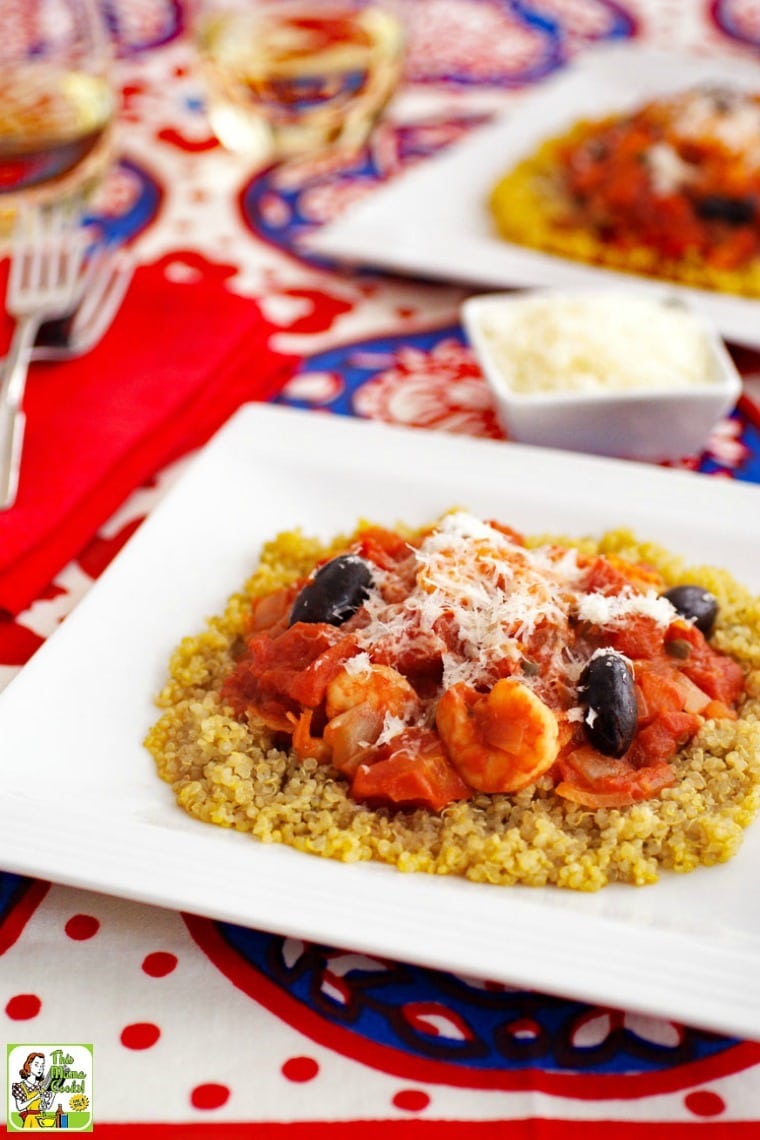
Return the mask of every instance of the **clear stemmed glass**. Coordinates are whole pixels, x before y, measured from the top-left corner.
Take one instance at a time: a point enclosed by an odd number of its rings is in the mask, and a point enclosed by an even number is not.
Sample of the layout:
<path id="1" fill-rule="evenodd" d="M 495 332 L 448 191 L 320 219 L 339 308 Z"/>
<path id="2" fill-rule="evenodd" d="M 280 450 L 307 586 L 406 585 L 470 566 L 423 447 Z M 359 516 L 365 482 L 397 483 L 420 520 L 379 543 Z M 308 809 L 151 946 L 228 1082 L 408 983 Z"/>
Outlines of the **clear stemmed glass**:
<path id="1" fill-rule="evenodd" d="M 110 77 L 111 55 L 110 41 L 98 0 L 0 0 L 0 228 L 8 231 L 21 204 L 40 205 L 62 200 L 83 201 L 99 182 L 111 158 L 115 99 Z"/>
<path id="2" fill-rule="evenodd" d="M 196 40 L 207 83 L 209 116 L 212 126 L 223 145 L 261 165 L 331 149 L 352 149 L 363 144 L 394 93 L 402 72 L 404 39 L 399 0 L 197 0 Z"/>

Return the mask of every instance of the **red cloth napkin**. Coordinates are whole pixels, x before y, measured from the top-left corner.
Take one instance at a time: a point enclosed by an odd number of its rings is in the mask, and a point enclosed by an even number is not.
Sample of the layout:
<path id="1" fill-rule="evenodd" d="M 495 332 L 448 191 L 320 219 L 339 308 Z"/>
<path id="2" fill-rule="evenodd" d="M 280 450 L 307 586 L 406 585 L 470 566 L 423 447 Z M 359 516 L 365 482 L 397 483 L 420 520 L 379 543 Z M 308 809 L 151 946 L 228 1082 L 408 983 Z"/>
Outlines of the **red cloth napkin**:
<path id="1" fill-rule="evenodd" d="M 15 615 L 31 603 L 135 488 L 143 484 L 166 464 L 204 443 L 243 402 L 272 399 L 295 369 L 296 360 L 272 352 L 268 342 L 274 330 L 254 302 L 228 291 L 223 280 L 230 273 L 193 253 L 175 254 L 137 270 L 118 315 L 100 343 L 88 354 L 73 361 L 32 365 L 25 400 L 27 423 L 17 505 L 0 514 L 0 606 Z M 10 323 L 0 342 L 9 337 Z"/>

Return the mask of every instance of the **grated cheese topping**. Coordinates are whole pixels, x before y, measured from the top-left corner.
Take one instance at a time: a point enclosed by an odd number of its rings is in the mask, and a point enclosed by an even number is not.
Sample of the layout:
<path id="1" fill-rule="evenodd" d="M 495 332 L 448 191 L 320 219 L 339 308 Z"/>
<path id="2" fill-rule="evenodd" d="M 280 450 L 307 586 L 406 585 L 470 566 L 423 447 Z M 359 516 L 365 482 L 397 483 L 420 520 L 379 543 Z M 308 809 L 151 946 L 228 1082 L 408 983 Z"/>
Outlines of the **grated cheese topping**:
<path id="1" fill-rule="evenodd" d="M 601 626 L 612 627 L 622 625 L 633 615 L 642 615 L 650 618 L 658 625 L 667 627 L 676 615 L 673 605 L 666 598 L 659 596 L 652 590 L 642 594 L 634 591 L 627 587 L 619 595 L 611 596 L 595 593 L 582 595 L 578 601 L 578 615 L 581 619 Z"/>
<path id="2" fill-rule="evenodd" d="M 655 193 L 661 196 L 667 196 L 679 189 L 690 181 L 694 176 L 694 167 L 682 159 L 674 148 L 669 143 L 657 143 L 646 150 L 645 155 Z"/>
<path id="3" fill-rule="evenodd" d="M 525 684 L 539 688 L 560 677 L 565 684 L 575 683 L 584 663 L 573 655 L 568 634 L 570 620 L 578 618 L 595 626 L 616 627 L 634 615 L 642 615 L 666 626 L 678 615 L 670 602 L 651 591 L 642 594 L 628 587 L 615 596 L 583 591 L 584 572 L 575 550 L 546 545 L 529 550 L 508 535 L 462 510 L 446 516 L 414 553 L 415 575 L 412 589 L 403 601 L 386 602 L 383 595 L 384 579 L 380 572 L 364 606 L 365 624 L 357 633 L 361 661 L 378 656 L 385 660 L 398 659 L 417 650 L 432 649 L 443 662 L 443 688 L 461 681 L 476 687 L 494 682 L 500 662 L 526 660 L 539 645 L 543 664 L 539 674 L 524 676 Z"/>
<path id="4" fill-rule="evenodd" d="M 369 675 L 371 671 L 371 660 L 368 653 L 362 652 L 345 661 L 344 666 L 346 672 L 352 676 L 360 676 Z"/>
<path id="5" fill-rule="evenodd" d="M 760 106 L 751 96 L 734 89 L 717 91 L 708 89 L 689 92 L 680 99 L 674 127 L 680 137 L 694 140 L 713 139 L 721 143 L 727 150 L 741 155 L 758 140 L 760 133 Z"/>
<path id="6" fill-rule="evenodd" d="M 407 722 L 402 718 L 386 712 L 384 716 L 382 727 L 379 735 L 373 743 L 375 747 L 381 746 L 391 741 L 407 728 Z"/>

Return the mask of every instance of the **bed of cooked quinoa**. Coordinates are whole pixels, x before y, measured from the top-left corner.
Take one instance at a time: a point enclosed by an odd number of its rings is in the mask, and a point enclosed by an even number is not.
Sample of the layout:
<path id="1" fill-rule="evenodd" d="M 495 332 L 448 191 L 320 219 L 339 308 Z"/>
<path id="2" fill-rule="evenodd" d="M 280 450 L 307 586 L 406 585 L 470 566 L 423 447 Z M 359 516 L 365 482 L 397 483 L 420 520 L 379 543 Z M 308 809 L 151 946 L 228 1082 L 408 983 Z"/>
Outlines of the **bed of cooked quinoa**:
<path id="1" fill-rule="evenodd" d="M 623 250 L 603 241 L 587 229 L 569 226 L 564 219 L 566 205 L 557 179 L 558 153 L 566 138 L 547 140 L 500 179 L 491 191 L 488 203 L 498 234 L 507 241 L 561 257 L 635 275 L 654 277 L 690 287 L 760 298 L 760 260 L 740 270 L 721 269 L 709 264 L 696 253 L 679 259 L 665 257 L 656 250 L 642 246 Z M 566 137 L 583 134 L 583 123 Z"/>
<path id="2" fill-rule="evenodd" d="M 628 531 L 614 531 L 597 541 L 560 539 L 587 552 L 612 553 L 657 567 L 669 586 L 686 581 L 703 585 L 717 597 L 720 607 L 712 644 L 741 661 L 747 672 L 747 696 L 736 720 L 708 721 L 675 761 L 680 779 L 657 798 L 623 808 L 590 810 L 559 798 L 546 778 L 514 795 L 477 793 L 471 801 L 450 804 L 439 816 L 427 811 L 372 808 L 352 801 L 341 774 L 312 760 L 302 762 L 274 745 L 272 732 L 254 723 L 242 723 L 219 701 L 220 684 L 233 667 L 246 628 L 251 598 L 268 593 L 308 573 L 317 560 L 346 548 L 345 535 L 328 546 L 299 532 L 284 532 L 265 546 L 258 569 L 221 614 L 210 619 L 204 631 L 184 639 L 171 658 L 169 679 L 156 701 L 164 711 L 145 739 L 161 777 L 171 785 L 180 806 L 197 819 L 248 833 L 259 841 L 282 843 L 312 854 L 348 862 L 374 860 L 407 871 L 460 875 L 474 881 L 505 885 L 556 886 L 591 891 L 615 881 L 640 885 L 656 881 L 661 870 L 683 872 L 727 861 L 738 851 L 744 831 L 760 809 L 760 600 L 734 581 L 727 572 L 711 567 L 689 567 L 660 546 L 640 542 Z"/>

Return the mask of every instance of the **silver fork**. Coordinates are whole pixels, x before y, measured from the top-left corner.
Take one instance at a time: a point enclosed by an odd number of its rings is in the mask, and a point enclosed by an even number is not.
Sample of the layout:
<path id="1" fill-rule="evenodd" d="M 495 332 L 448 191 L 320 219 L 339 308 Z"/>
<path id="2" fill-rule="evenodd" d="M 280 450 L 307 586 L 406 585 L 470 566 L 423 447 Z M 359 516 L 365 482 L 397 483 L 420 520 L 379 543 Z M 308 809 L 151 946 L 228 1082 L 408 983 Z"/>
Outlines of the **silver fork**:
<path id="1" fill-rule="evenodd" d="M 92 254 L 87 256 L 78 302 L 74 310 L 53 321 L 42 322 L 31 355 L 31 362 L 48 362 L 66 360 L 87 353 L 102 339 L 119 309 L 135 271 L 134 261 L 126 250 L 98 246 Z"/>
<path id="2" fill-rule="evenodd" d="M 31 208 L 20 215 L 12 240 L 11 263 L 6 296 L 6 309 L 17 321 L 0 383 L 0 510 L 12 507 L 17 495 L 25 419 L 23 409 L 23 399 L 29 361 L 39 327 L 44 321 L 61 317 L 74 308 L 82 292 L 82 263 L 87 242 L 87 236 L 77 216 L 68 209 L 54 207 L 46 211 Z"/>

